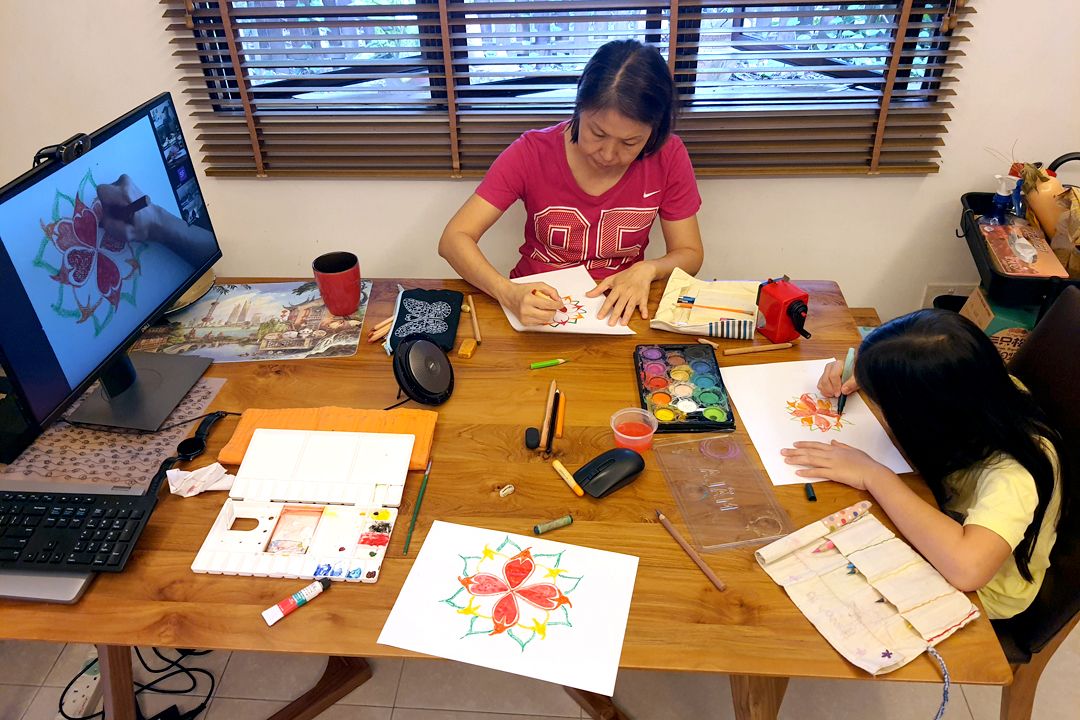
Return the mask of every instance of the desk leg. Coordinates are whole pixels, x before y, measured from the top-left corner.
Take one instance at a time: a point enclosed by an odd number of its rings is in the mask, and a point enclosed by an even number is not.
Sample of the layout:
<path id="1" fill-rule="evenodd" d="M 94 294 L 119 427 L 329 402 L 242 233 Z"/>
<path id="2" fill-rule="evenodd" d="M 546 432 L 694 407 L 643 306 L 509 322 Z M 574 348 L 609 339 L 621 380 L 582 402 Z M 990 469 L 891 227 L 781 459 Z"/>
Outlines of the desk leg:
<path id="1" fill-rule="evenodd" d="M 736 720 L 776 720 L 790 678 L 746 675 L 731 675 L 730 680 L 731 689 Z"/>
<path id="2" fill-rule="evenodd" d="M 324 674 L 310 690 L 271 716 L 270 720 L 311 720 L 372 677 L 372 671 L 365 658 L 330 656 Z"/>
<path id="3" fill-rule="evenodd" d="M 564 689 L 572 699 L 580 705 L 593 720 L 630 720 L 629 716 L 625 714 L 614 704 L 613 699 L 603 695 L 570 687 L 564 685 Z"/>
<path id="4" fill-rule="evenodd" d="M 115 645 L 96 645 L 102 682 L 104 686 L 104 714 L 110 720 L 132 720 L 136 718 L 133 680 L 131 647 Z"/>

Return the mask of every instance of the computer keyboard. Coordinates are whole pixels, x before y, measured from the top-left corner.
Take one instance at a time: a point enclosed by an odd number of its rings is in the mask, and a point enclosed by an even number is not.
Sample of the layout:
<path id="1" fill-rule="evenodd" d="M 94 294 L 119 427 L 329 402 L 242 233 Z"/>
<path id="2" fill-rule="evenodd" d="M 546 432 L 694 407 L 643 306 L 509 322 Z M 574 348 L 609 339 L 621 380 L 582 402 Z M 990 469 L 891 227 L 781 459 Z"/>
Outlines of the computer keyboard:
<path id="1" fill-rule="evenodd" d="M 118 572 L 123 568 L 156 503 L 156 493 L 134 496 L 127 495 L 32 493 L 0 491 L 0 569 L 39 570 L 44 572 L 69 571 Z"/>

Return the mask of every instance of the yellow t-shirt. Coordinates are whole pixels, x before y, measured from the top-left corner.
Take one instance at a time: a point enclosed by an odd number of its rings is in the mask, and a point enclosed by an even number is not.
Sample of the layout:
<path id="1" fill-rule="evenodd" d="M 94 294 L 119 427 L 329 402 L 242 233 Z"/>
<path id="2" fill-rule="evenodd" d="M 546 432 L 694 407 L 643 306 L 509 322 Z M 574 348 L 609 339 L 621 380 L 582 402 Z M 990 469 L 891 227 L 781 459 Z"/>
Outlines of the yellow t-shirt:
<path id="1" fill-rule="evenodd" d="M 1033 520 L 1038 498 L 1034 481 L 1030 473 L 1011 456 L 1000 454 L 972 468 L 954 473 L 945 479 L 946 494 L 945 511 L 962 517 L 964 525 L 974 524 L 988 529 L 1002 537 L 1014 550 L 1022 540 L 1026 530 Z M 1049 556 L 1055 540 L 1060 501 L 1060 470 L 1056 454 L 1051 444 L 1043 439 L 1043 444 L 1054 468 L 1055 484 L 1051 499 L 1047 507 L 1029 564 L 1033 582 L 1026 581 L 1020 574 L 1014 558 L 1011 554 L 992 579 L 977 592 L 990 619 L 1002 619 L 1012 617 L 1027 608 L 1037 595 L 1049 562 Z"/>

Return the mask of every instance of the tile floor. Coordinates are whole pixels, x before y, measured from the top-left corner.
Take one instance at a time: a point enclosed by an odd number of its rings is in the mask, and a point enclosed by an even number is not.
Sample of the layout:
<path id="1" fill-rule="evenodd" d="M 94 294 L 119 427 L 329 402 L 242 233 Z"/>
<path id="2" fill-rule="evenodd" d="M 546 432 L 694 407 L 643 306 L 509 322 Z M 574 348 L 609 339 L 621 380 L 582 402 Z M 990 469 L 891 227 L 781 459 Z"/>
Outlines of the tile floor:
<path id="1" fill-rule="evenodd" d="M 374 677 L 324 714 L 319 720 L 549 720 L 584 717 L 559 686 L 457 663 L 432 660 L 374 660 Z M 210 669 L 219 680 L 215 696 L 204 718 L 211 720 L 253 720 L 265 718 L 307 689 L 322 673 L 325 657 L 216 652 L 188 660 L 190 666 Z M 925 720 L 933 716 L 940 698 L 940 686 L 886 682 L 792 680 L 780 714 L 781 720 L 840 720 L 870 718 L 877 720 Z M 90 655 L 89 646 L 0 641 L 0 720 L 54 720 L 61 691 Z M 733 719 L 727 678 L 697 674 L 626 671 L 620 673 L 615 698 L 635 720 Z M 1080 629 L 1069 637 L 1044 672 L 1035 705 L 1034 720 L 1058 720 L 1077 717 L 1080 704 Z M 997 720 L 1000 688 L 965 686 L 955 688 L 945 717 L 950 720 Z M 144 694 L 140 702 L 148 717 L 178 701 L 182 710 L 198 705 L 198 697 Z M 148 651 L 145 655 L 156 667 L 163 664 Z M 149 677 L 136 662 L 137 678 Z"/>

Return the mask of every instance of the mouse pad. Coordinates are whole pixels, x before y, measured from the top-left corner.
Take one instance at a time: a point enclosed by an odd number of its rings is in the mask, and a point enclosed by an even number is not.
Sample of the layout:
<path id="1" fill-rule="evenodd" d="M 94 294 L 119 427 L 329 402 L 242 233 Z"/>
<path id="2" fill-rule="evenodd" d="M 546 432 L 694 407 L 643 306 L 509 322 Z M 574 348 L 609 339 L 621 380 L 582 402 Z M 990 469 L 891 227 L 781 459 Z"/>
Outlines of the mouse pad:
<path id="1" fill-rule="evenodd" d="M 429 339 L 445 351 L 450 352 L 454 345 L 463 299 L 461 291 L 412 289 L 402 292 L 389 341 L 391 353 L 396 351 L 398 345 L 407 338 L 420 336 Z"/>

